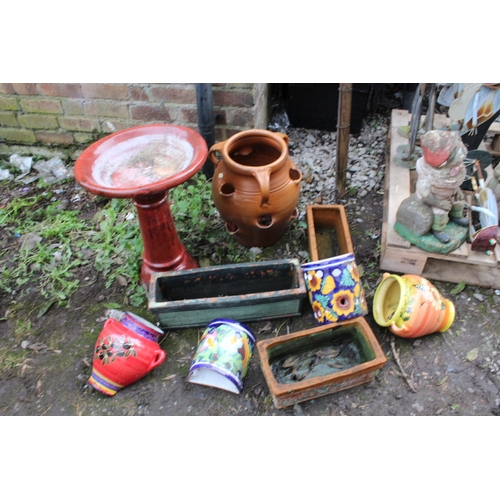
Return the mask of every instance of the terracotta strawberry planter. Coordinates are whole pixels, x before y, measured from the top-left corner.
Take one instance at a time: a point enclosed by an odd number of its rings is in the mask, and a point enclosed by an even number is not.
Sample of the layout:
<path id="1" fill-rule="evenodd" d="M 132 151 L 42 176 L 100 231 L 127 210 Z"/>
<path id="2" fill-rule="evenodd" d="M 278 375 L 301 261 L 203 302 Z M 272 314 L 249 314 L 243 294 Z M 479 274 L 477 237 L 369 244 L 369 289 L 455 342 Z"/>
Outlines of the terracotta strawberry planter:
<path id="1" fill-rule="evenodd" d="M 327 325 L 305 330 L 275 338 L 259 341 L 257 347 L 260 359 L 260 364 L 275 406 L 278 409 L 354 387 L 374 380 L 376 373 L 386 362 L 386 358 L 377 340 L 365 319 L 360 317 L 335 325 Z"/>
<path id="2" fill-rule="evenodd" d="M 301 314 L 302 301 L 307 295 L 305 284 L 299 261 L 295 259 L 278 260 L 217 266 L 165 273 L 156 273 L 152 275 L 149 291 L 149 310 L 155 314 L 163 329 L 203 326 L 218 318 L 227 318 L 238 321 L 255 321 L 280 317 L 297 316 Z"/>
<path id="3" fill-rule="evenodd" d="M 306 209 L 308 232 L 308 238 L 310 258 L 311 261 L 321 260 L 340 255 L 354 252 L 344 205 L 308 205 Z"/>
<path id="4" fill-rule="evenodd" d="M 209 158 L 215 167 L 212 185 L 213 201 L 226 225 L 227 231 L 241 244 L 248 247 L 266 247 L 275 244 L 282 236 L 289 223 L 299 215 L 296 207 L 299 197 L 302 174 L 296 167 L 288 153 L 288 135 L 267 130 L 252 129 L 239 132 L 225 141 L 213 145 L 209 151 Z"/>

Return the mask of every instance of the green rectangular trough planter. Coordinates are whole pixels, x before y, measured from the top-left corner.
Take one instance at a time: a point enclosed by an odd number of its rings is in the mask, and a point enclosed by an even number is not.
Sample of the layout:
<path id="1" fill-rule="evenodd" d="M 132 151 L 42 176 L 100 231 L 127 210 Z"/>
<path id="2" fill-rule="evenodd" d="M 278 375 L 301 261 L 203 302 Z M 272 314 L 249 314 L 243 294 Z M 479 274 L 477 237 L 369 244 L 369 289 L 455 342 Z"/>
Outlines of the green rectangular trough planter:
<path id="1" fill-rule="evenodd" d="M 376 338 L 366 320 L 362 316 L 333 325 L 325 325 L 257 342 L 260 364 L 275 407 L 279 409 L 357 386 L 374 380 L 376 373 L 386 362 L 386 358 Z"/>
<path id="2" fill-rule="evenodd" d="M 302 301 L 308 295 L 298 259 L 289 259 L 251 263 L 244 263 L 152 274 L 148 295 L 148 309 L 156 315 L 163 329 L 205 326 L 213 320 L 219 318 L 225 318 L 245 322 L 301 315 Z"/>

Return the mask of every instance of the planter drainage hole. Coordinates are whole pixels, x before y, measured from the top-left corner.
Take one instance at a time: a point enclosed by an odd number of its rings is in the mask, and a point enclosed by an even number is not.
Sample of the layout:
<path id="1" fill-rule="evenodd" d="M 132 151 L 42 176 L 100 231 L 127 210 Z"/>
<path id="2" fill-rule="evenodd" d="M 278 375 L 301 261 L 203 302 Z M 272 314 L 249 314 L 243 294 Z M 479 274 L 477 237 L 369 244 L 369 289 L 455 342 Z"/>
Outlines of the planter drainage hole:
<path id="1" fill-rule="evenodd" d="M 265 214 L 267 215 L 263 215 L 258 218 L 257 222 L 260 227 L 269 227 L 271 226 L 273 221 L 271 215 Z"/>
<path id="2" fill-rule="evenodd" d="M 235 189 L 233 185 L 229 183 L 224 183 L 220 188 L 220 194 L 224 196 L 228 196 L 232 195 L 235 191 Z"/>
<path id="3" fill-rule="evenodd" d="M 227 221 L 225 227 L 226 225 L 226 230 L 231 234 L 235 234 L 238 230 L 239 229 L 238 225 L 230 221 Z"/>

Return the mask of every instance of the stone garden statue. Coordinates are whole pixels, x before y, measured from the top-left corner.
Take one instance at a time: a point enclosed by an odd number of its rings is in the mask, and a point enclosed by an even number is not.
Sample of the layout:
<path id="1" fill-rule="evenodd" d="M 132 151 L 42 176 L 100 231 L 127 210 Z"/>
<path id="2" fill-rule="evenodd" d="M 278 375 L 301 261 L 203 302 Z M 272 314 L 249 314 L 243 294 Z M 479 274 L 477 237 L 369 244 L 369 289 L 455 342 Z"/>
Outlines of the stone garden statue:
<path id="1" fill-rule="evenodd" d="M 401 203 L 396 216 L 395 230 L 402 236 L 423 249 L 439 253 L 447 253 L 456 249 L 465 241 L 468 231 L 469 219 L 463 216 L 465 204 L 464 195 L 460 187 L 466 176 L 466 169 L 464 162 L 467 150 L 457 132 L 436 130 L 430 130 L 421 137 L 421 146 L 423 154 L 416 162 L 416 170 L 418 178 L 416 185 L 415 192 Z"/>

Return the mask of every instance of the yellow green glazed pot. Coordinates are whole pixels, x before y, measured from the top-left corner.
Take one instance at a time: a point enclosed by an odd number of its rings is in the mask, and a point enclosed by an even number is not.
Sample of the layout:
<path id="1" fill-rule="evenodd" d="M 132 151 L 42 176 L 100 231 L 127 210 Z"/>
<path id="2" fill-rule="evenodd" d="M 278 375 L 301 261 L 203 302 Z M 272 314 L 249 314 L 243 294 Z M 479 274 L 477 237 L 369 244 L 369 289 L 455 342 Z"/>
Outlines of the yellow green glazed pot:
<path id="1" fill-rule="evenodd" d="M 426 279 L 420 276 L 409 274 L 401 276 L 385 273 L 375 293 L 373 301 L 373 315 L 375 320 L 380 326 L 387 327 L 396 335 L 407 338 L 419 337 L 436 332 L 444 332 L 450 328 L 455 318 L 455 307 L 451 301 L 443 297 L 437 289 Z"/>

